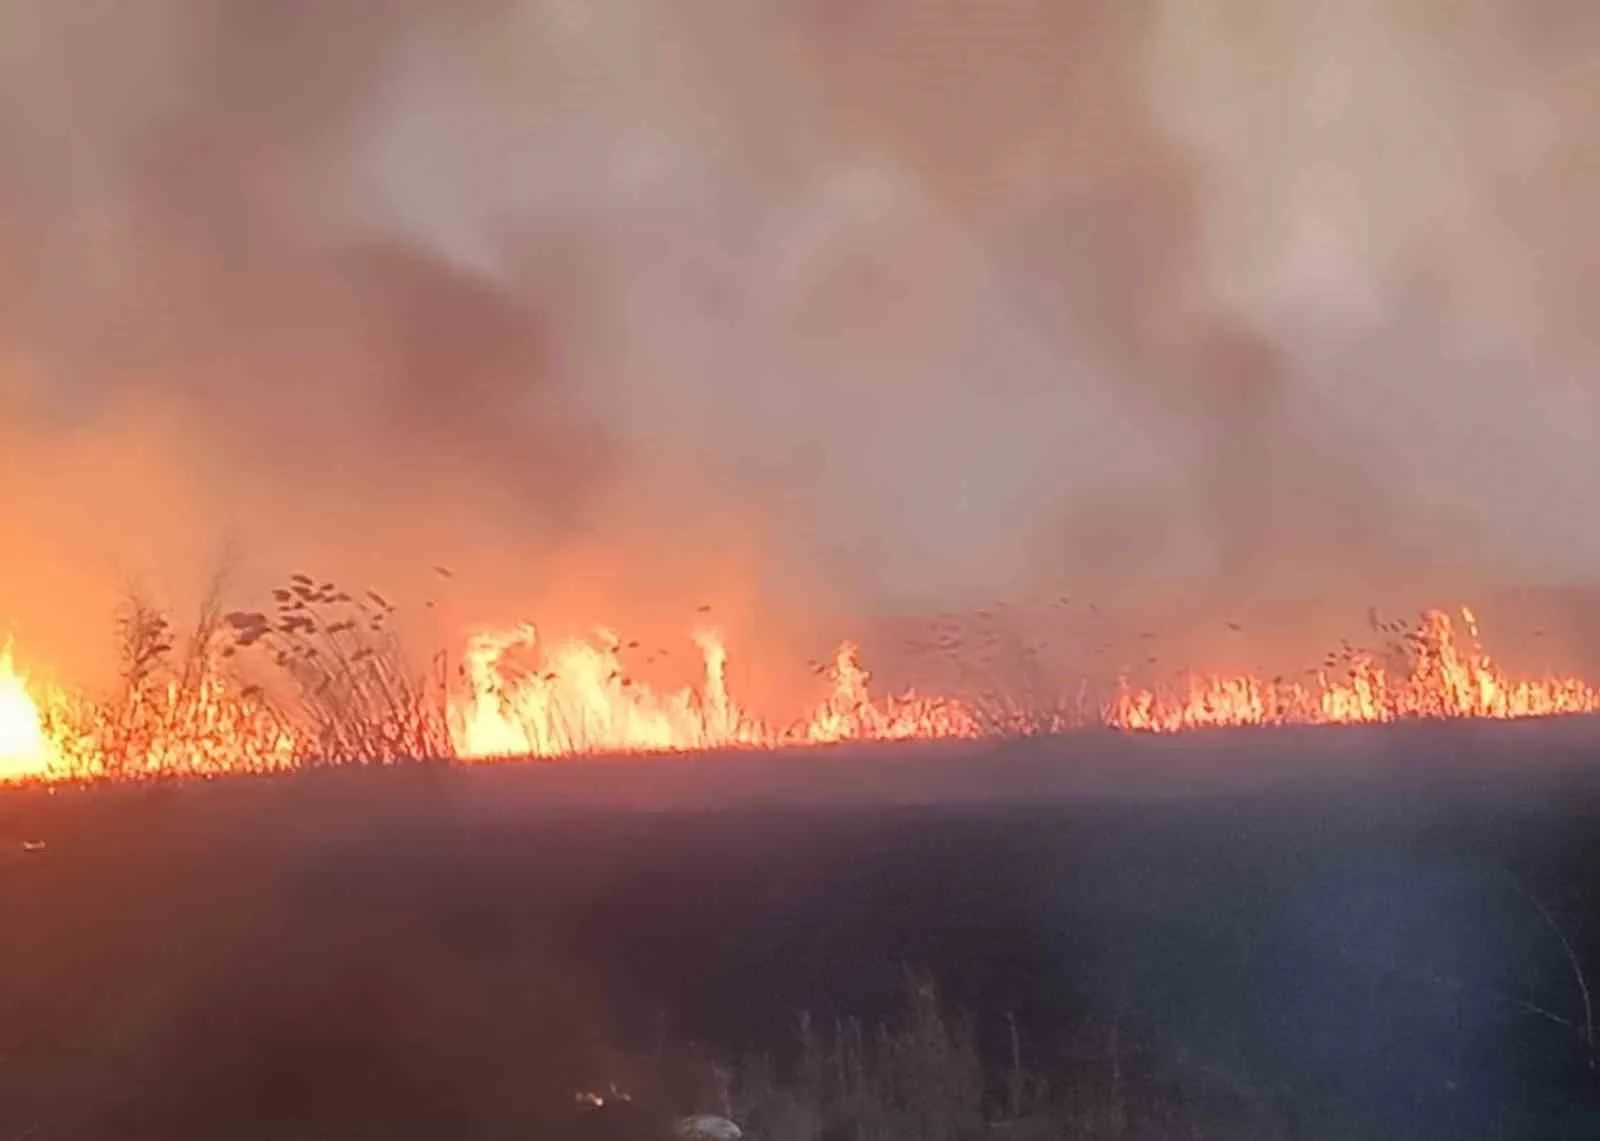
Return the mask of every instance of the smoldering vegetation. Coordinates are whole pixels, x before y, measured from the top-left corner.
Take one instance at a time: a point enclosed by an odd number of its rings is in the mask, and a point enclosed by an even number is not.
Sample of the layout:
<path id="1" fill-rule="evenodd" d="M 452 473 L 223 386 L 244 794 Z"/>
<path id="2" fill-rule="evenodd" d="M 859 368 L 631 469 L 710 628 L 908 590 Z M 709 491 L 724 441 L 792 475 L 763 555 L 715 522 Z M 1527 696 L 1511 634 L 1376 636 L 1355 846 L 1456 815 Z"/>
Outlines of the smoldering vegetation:
<path id="1" fill-rule="evenodd" d="M 1155 595 L 1212 618 L 1245 601 L 1287 596 L 1389 606 L 1396 592 L 1459 596 L 1525 578 L 1583 578 L 1599 553 L 1583 518 L 1596 488 L 1591 290 L 1594 17 L 1576 2 L 1327 6 L 1231 0 L 1202 21 L 1182 3 L 757 3 L 732 13 L 635 0 L 592 11 L 555 0 L 479 0 L 463 5 L 270 4 L 170 0 L 80 17 L 56 4 L 21 0 L 0 26 L 0 339 L 8 560 L 0 596 L 23 641 L 73 673 L 104 663 L 63 599 L 108 612 L 130 576 L 156 580 L 183 607 L 216 546 L 230 539 L 264 568 L 316 563 L 342 578 L 398 583 L 421 548 L 472 575 L 482 611 L 567 606 L 575 623 L 696 606 L 704 589 L 803 632 L 825 616 L 923 604 L 960 585 L 1027 602 L 1065 590 L 1137 607 Z M 650 560 L 665 551 L 674 569 L 663 584 Z"/>

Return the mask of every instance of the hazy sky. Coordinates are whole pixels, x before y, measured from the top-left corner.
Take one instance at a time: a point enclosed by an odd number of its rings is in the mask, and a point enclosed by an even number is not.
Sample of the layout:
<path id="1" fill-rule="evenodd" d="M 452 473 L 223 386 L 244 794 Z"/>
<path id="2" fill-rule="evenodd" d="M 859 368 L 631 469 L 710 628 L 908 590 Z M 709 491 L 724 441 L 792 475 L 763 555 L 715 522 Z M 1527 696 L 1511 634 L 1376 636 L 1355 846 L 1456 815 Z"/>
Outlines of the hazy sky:
<path id="1" fill-rule="evenodd" d="M 386 582 L 441 561 L 467 570 L 485 610 L 679 608 L 707 595 L 746 615 L 910 605 L 942 592 L 1092 591 L 1118 598 L 1169 585 L 1204 595 L 1588 576 L 1598 570 L 1600 255 L 1600 9 L 1579 0 L 1104 0 L 895 0 L 298 2 L 9 0 L 0 7 L 0 415 L 5 444 L 0 615 L 50 645 L 78 639 L 131 576 L 182 594 L 227 539 L 264 576 L 305 563 Z"/>

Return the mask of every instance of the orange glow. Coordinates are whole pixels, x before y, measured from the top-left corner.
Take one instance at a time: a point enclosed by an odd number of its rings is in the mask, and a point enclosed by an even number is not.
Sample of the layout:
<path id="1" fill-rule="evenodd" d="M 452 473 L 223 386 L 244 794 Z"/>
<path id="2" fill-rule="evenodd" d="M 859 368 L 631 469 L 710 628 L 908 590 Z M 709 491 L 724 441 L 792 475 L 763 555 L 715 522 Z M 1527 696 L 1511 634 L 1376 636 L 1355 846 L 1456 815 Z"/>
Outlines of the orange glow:
<path id="1" fill-rule="evenodd" d="M 28 692 L 25 678 L 16 671 L 9 640 L 0 653 L 0 781 L 36 779 L 47 775 L 52 755 L 50 743 L 44 732 L 39 709 Z"/>
<path id="2" fill-rule="evenodd" d="M 300 759 L 299 743 L 292 728 L 252 691 L 231 684 L 219 675 L 208 675 L 190 681 L 172 680 L 117 694 L 114 699 L 100 700 L 60 688 L 41 689 L 39 706 L 41 731 L 46 743 L 38 770 L 29 775 L 53 781 L 75 781 L 183 776 L 215 776 L 236 773 L 277 771 L 295 767 Z"/>
<path id="3" fill-rule="evenodd" d="M 844 642 L 824 668 L 816 702 L 789 721 L 765 721 L 746 708 L 730 687 L 728 645 L 713 629 L 694 633 L 701 668 L 694 685 L 654 687 L 633 675 L 639 646 L 604 628 L 581 640 L 548 642 L 531 626 L 480 632 L 468 640 L 454 681 L 442 668 L 434 679 L 408 686 L 384 649 L 382 616 L 393 609 L 375 595 L 369 604 L 306 580 L 282 596 L 278 618 L 242 612 L 227 616 L 237 640 L 217 646 L 201 667 L 142 682 L 101 701 L 55 687 L 29 687 L 7 648 L 0 656 L 0 780 L 98 780 L 274 771 L 328 763 L 388 763 L 441 756 L 462 761 L 801 747 L 848 741 L 964 739 L 1101 725 L 1127 731 L 1169 733 L 1205 727 L 1386 722 L 1422 718 L 1518 718 L 1600 712 L 1600 690 L 1575 677 L 1511 678 L 1483 651 L 1472 612 L 1426 611 L 1413 626 L 1384 628 L 1393 643 L 1379 651 L 1347 649 L 1300 679 L 1196 674 L 1164 687 L 1136 688 L 1125 679 L 1109 702 L 1042 722 L 1019 715 L 1003 697 L 975 705 L 946 698 L 875 694 L 855 643 Z M 226 662 L 258 643 L 297 686 L 243 685 Z M 352 605 L 361 622 L 317 609 L 322 605 Z M 1063 694 L 1086 684 L 1079 678 L 1062 678 Z M 316 629 L 321 642 L 293 640 Z"/>
<path id="4" fill-rule="evenodd" d="M 590 754 L 666 752 L 745 747 L 775 747 L 870 739 L 940 738 L 977 735 L 976 720 L 957 703 L 906 696 L 881 700 L 873 699 L 854 644 L 841 645 L 829 672 L 833 691 L 820 706 L 791 726 L 771 726 L 749 715 L 728 691 L 726 647 L 718 634 L 701 630 L 694 637 L 703 661 L 702 686 L 661 692 L 631 678 L 624 661 L 626 649 L 612 631 L 599 630 L 593 639 L 546 647 L 531 625 L 514 630 L 479 633 L 470 641 L 465 658 L 466 691 L 453 711 L 457 752 L 467 759 L 522 756 L 555 757 Z M 509 662 L 514 653 L 523 657 L 519 669 Z"/>
<path id="5" fill-rule="evenodd" d="M 1192 675 L 1176 686 L 1140 690 L 1123 685 L 1106 718 L 1111 726 L 1131 730 L 1169 732 L 1205 727 L 1287 724 L 1371 723 L 1423 718 L 1523 718 L 1600 712 L 1600 691 L 1578 678 L 1553 676 L 1535 680 L 1509 679 L 1480 646 L 1476 618 L 1470 610 L 1461 610 L 1466 637 L 1459 637 L 1449 613 L 1431 609 L 1383 655 L 1353 650 L 1329 659 L 1309 683 L 1249 676 Z"/>

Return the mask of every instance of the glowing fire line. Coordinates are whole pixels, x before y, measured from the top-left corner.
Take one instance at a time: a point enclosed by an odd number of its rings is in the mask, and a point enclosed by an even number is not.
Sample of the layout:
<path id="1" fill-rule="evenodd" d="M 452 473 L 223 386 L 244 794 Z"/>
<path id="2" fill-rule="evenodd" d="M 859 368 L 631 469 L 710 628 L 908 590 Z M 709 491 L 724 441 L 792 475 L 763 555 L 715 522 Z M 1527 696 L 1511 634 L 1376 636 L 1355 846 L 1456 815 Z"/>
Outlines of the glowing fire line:
<path id="1" fill-rule="evenodd" d="M 1172 732 L 1195 728 L 1281 724 L 1381 723 L 1399 720 L 1473 718 L 1514 719 L 1600 712 L 1600 690 L 1577 678 L 1509 679 L 1481 647 L 1476 619 L 1470 610 L 1462 609 L 1467 638 L 1459 639 L 1447 612 L 1428 610 L 1385 659 L 1371 652 L 1350 650 L 1335 667 L 1318 670 L 1313 684 L 1248 676 L 1193 675 L 1176 687 L 1137 690 L 1124 686 L 1105 717 L 1112 726 L 1132 730 Z"/>
<path id="2" fill-rule="evenodd" d="M 705 667 L 701 687 L 659 693 L 629 677 L 615 633 L 600 630 L 594 642 L 569 642 L 543 654 L 536 628 L 525 626 L 511 631 L 479 633 L 469 644 L 465 657 L 468 692 L 457 708 L 456 748 L 463 758 L 551 757 L 620 752 L 657 752 L 830 743 L 844 740 L 971 737 L 978 734 L 978 723 L 960 703 L 907 695 L 874 701 L 854 643 L 839 647 L 831 670 L 832 690 L 825 701 L 797 724 L 777 729 L 754 718 L 737 703 L 727 687 L 727 651 L 720 637 L 704 630 L 694 635 Z M 506 668 L 507 657 L 517 650 L 537 661 L 537 666 L 514 674 Z"/>
<path id="3" fill-rule="evenodd" d="M 443 715 L 448 723 L 447 746 L 460 761 L 802 746 L 844 741 L 972 738 L 1024 731 L 1021 723 L 982 714 L 981 705 L 915 695 L 874 697 L 854 643 L 841 645 L 826 673 L 830 688 L 819 704 L 788 725 L 770 725 L 743 708 L 728 687 L 726 645 L 711 631 L 695 634 L 704 672 L 698 685 L 660 692 L 630 677 L 620 639 L 604 629 L 592 638 L 548 645 L 531 626 L 474 635 L 464 651 L 460 683 L 450 689 Z M 1305 681 L 1197 674 L 1165 687 L 1135 688 L 1124 680 L 1105 707 L 1071 723 L 1047 722 L 1054 729 L 1095 724 L 1133 732 L 1176 732 L 1209 727 L 1387 722 L 1408 719 L 1542 717 L 1600 712 L 1600 690 L 1574 677 L 1509 678 L 1480 646 L 1476 619 L 1463 609 L 1464 637 L 1443 611 L 1429 611 L 1384 653 L 1350 650 Z M 293 725 L 256 694 L 210 674 L 185 690 L 173 683 L 142 689 L 110 707 L 52 687 L 33 693 L 7 647 L 0 654 L 0 781 L 98 779 L 159 774 L 200 775 L 293 768 L 317 761 L 317 729 Z M 245 615 L 248 641 L 263 634 L 254 616 Z"/>

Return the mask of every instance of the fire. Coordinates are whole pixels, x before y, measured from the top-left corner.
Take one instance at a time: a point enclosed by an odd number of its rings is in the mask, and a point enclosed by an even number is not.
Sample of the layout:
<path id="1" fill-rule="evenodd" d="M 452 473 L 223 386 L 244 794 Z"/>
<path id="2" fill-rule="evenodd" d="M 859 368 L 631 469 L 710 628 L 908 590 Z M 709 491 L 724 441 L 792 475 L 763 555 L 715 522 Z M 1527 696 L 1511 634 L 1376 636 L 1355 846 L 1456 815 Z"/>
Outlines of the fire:
<path id="1" fill-rule="evenodd" d="M 892 740 L 978 737 L 981 726 L 972 710 L 958 701 L 918 697 L 914 692 L 876 704 L 867 690 L 870 676 L 860 664 L 858 646 L 848 641 L 839 647 L 831 670 L 832 694 L 805 724 L 802 739 L 812 744 L 857 739 Z"/>
<path id="2" fill-rule="evenodd" d="M 1095 724 L 1127 731 L 1168 733 L 1207 727 L 1380 722 L 1428 718 L 1519 718 L 1600 712 L 1600 690 L 1575 677 L 1512 678 L 1482 649 L 1474 615 L 1428 611 L 1411 627 L 1384 627 L 1394 642 L 1375 652 L 1349 647 L 1301 679 L 1191 674 L 1174 684 L 1138 689 L 1124 680 L 1110 700 L 1041 721 L 1022 716 L 1004 697 L 973 703 L 934 697 L 876 694 L 856 644 L 845 642 L 820 672 L 824 684 L 814 704 L 789 721 L 769 722 L 750 712 L 730 686 L 728 645 L 714 629 L 694 633 L 701 671 L 693 684 L 663 689 L 634 676 L 638 645 L 602 628 L 587 638 L 550 642 L 532 625 L 478 632 L 467 643 L 455 678 L 443 665 L 421 680 L 411 678 L 385 622 L 393 607 L 376 595 L 365 601 L 302 577 L 280 596 L 277 616 L 236 611 L 224 620 L 234 633 L 200 655 L 125 683 L 120 692 L 101 700 L 53 687 L 30 689 L 7 648 L 0 655 L 0 780 L 96 780 L 259 772 L 332 764 L 666 753 L 735 748 L 794 748 L 846 741 L 959 739 L 1063 731 Z M 284 683 L 243 684 L 251 653 Z M 1066 677 L 1059 688 L 1066 690 L 1088 683 Z"/>
<path id="3" fill-rule="evenodd" d="M 46 774 L 50 766 L 52 754 L 51 744 L 45 733 L 39 709 L 27 689 L 26 680 L 15 668 L 11 644 L 9 640 L 0 652 L 0 782 L 38 778 Z"/>
<path id="4" fill-rule="evenodd" d="M 1192 675 L 1175 687 L 1136 690 L 1123 686 L 1107 715 L 1111 726 L 1130 730 L 1168 732 L 1205 727 L 1293 724 L 1371 723 L 1424 718 L 1526 718 L 1600 712 L 1600 690 L 1574 677 L 1517 680 L 1507 677 L 1480 645 L 1477 621 L 1470 609 L 1460 611 L 1466 637 L 1459 637 L 1450 614 L 1431 609 L 1384 654 L 1351 649 L 1333 658 L 1306 683 L 1277 678 L 1269 681 L 1251 676 Z"/>
<path id="5" fill-rule="evenodd" d="M 831 669 L 832 693 L 818 708 L 792 726 L 770 726 L 747 713 L 730 693 L 727 680 L 728 652 L 720 635 L 707 630 L 694 634 L 704 667 L 701 687 L 659 692 L 631 678 L 623 660 L 624 648 L 614 632 L 600 629 L 593 639 L 545 647 L 533 626 L 480 633 L 468 644 L 464 670 L 469 688 L 455 715 L 457 752 L 464 758 L 553 757 L 615 753 L 646 753 L 746 747 L 768 748 L 861 739 L 933 738 L 977 735 L 977 721 L 958 703 L 907 696 L 875 701 L 855 646 L 847 642 L 838 649 Z"/>
<path id="6" fill-rule="evenodd" d="M 576 641 L 545 648 L 535 627 L 528 625 L 513 630 L 480 632 L 470 640 L 464 659 L 468 690 L 459 712 L 456 743 L 459 754 L 471 758 L 518 756 L 554 757 L 603 752 L 642 752 L 725 747 L 754 742 L 753 731 L 728 696 L 725 673 L 726 656 L 719 641 L 706 634 L 699 640 L 705 656 L 705 687 L 659 693 L 627 676 L 617 637 L 610 631 L 598 631 L 594 642 Z M 526 662 L 519 670 L 511 659 L 519 654 Z"/>

